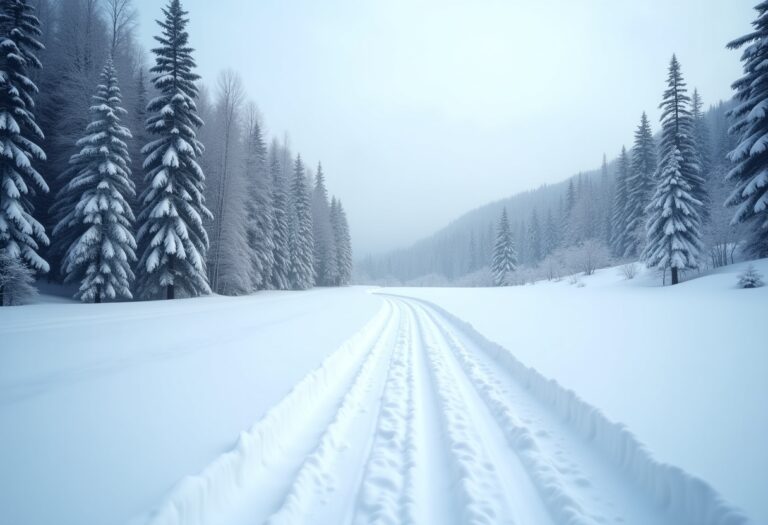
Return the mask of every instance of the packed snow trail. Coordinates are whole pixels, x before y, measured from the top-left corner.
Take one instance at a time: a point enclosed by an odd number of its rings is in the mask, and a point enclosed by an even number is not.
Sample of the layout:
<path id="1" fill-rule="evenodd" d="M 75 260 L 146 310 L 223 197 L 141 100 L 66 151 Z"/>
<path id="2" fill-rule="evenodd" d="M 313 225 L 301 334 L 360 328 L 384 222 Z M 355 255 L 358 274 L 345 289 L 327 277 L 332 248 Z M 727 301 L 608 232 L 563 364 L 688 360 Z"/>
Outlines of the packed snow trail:
<path id="1" fill-rule="evenodd" d="M 388 296 L 384 310 L 361 332 L 330 357 L 250 431 L 242 435 L 238 447 L 215 461 L 204 473 L 185 479 L 147 523 L 154 525 L 199 524 L 245 525 L 250 524 L 453 524 L 582 525 L 612 523 L 647 525 L 736 525 L 749 523 L 741 513 L 727 505 L 710 486 L 678 469 L 656 462 L 625 428 L 611 422 L 572 393 L 519 363 L 510 352 L 486 340 L 469 326 L 436 307 L 417 300 Z"/>

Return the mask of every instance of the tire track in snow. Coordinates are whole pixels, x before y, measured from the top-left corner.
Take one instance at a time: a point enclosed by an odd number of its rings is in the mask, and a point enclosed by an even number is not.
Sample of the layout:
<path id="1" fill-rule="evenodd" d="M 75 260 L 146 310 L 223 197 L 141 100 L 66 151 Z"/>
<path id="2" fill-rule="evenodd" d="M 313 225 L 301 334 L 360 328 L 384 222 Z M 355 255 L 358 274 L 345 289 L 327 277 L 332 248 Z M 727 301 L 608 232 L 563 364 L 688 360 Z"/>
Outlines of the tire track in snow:
<path id="1" fill-rule="evenodd" d="M 413 301 L 443 333 L 446 344 L 456 356 L 477 390 L 497 418 L 511 445 L 523 462 L 558 523 L 582 525 L 610 522 L 647 524 L 692 525 L 743 525 L 750 522 L 742 513 L 725 503 L 710 486 L 677 468 L 656 462 L 623 426 L 610 422 L 597 410 L 534 370 L 523 366 L 505 349 L 486 340 L 467 325 L 435 306 L 420 300 Z M 521 409 L 529 412 L 522 417 L 517 414 Z"/>
<path id="2" fill-rule="evenodd" d="M 306 434 L 316 428 L 327 428 L 341 400 L 361 371 L 366 359 L 387 343 L 388 337 L 394 330 L 398 314 L 391 301 L 386 301 L 381 311 L 360 331 L 324 360 L 322 364 L 296 385 L 286 397 L 271 409 L 250 430 L 242 432 L 235 448 L 219 456 L 199 474 L 187 476 L 176 485 L 163 503 L 148 516 L 140 517 L 132 522 L 150 525 L 201 525 L 209 523 L 236 523 L 242 520 L 259 523 L 243 516 L 254 512 L 252 505 L 257 507 L 255 514 L 268 515 L 285 495 L 285 487 L 280 491 L 280 472 L 294 472 L 300 468 L 301 461 L 312 449 L 306 450 Z"/>
<path id="3" fill-rule="evenodd" d="M 355 440 L 352 435 L 354 426 L 366 431 L 372 426 L 365 421 L 374 418 L 383 410 L 387 410 L 387 403 L 377 399 L 383 388 L 384 379 L 399 369 L 393 363 L 407 343 L 407 334 L 403 327 L 406 322 L 400 311 L 397 332 L 397 340 L 394 351 L 387 343 L 377 344 L 367 358 L 340 404 L 335 416 L 324 432 L 316 449 L 306 457 L 279 509 L 264 522 L 268 525 L 289 525 L 299 523 L 310 523 L 314 521 L 313 512 L 319 505 L 327 504 L 327 498 L 332 492 L 345 493 L 336 485 L 347 480 L 340 480 L 336 472 L 343 452 L 354 446 L 365 448 L 368 434 L 355 433 L 362 438 Z M 381 341 L 389 340 L 382 336 Z"/>
<path id="4" fill-rule="evenodd" d="M 455 517 L 455 523 L 478 525 L 494 525 L 515 523 L 502 493 L 502 485 L 496 474 L 496 469 L 484 443 L 478 434 L 480 418 L 460 387 L 458 378 L 446 358 L 445 348 L 441 348 L 429 323 L 412 305 L 405 303 L 416 318 L 422 350 L 426 356 L 436 394 L 441 404 L 440 411 L 445 438 L 449 447 L 454 479 L 454 487 L 459 505 L 459 512 Z M 450 501 L 450 495 L 445 494 L 445 502 Z"/>

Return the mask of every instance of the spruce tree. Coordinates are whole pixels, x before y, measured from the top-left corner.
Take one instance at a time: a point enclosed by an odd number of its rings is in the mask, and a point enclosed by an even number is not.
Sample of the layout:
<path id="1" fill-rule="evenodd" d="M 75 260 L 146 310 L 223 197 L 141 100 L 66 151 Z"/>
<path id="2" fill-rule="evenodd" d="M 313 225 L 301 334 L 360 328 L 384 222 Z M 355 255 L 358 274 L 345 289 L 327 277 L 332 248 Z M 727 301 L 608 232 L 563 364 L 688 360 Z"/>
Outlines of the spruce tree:
<path id="1" fill-rule="evenodd" d="M 210 293 L 206 267 L 206 258 L 209 242 L 202 220 L 213 219 L 204 202 L 203 196 L 205 176 L 197 161 L 204 148 L 196 137 L 196 130 L 203 124 L 197 113 L 196 103 L 198 75 L 193 72 L 195 65 L 186 28 L 189 20 L 179 0 L 171 0 L 163 11 L 165 19 L 158 22 L 163 34 L 155 38 L 161 45 L 153 50 L 157 61 L 150 71 L 154 74 L 152 81 L 159 95 L 148 104 L 147 132 L 156 137 L 143 148 L 146 189 L 141 198 L 138 237 L 143 251 L 137 268 L 141 295 L 150 298 L 164 291 L 167 299 L 174 299 L 178 287 L 191 296 Z"/>
<path id="2" fill-rule="evenodd" d="M 656 191 L 648 209 L 649 217 L 647 229 L 648 241 L 644 251 L 644 257 L 649 266 L 665 270 L 670 267 L 672 274 L 672 284 L 677 284 L 681 270 L 698 268 L 701 246 L 701 215 L 706 188 L 700 175 L 700 166 L 693 135 L 693 124 L 689 107 L 690 102 L 677 60 L 674 54 L 669 67 L 668 84 L 662 104 L 662 137 L 660 149 L 661 160 L 656 177 Z"/>
<path id="3" fill-rule="evenodd" d="M 273 264 L 270 278 L 271 288 L 279 290 L 286 290 L 290 288 L 290 253 L 289 238 L 290 234 L 289 213 L 289 201 L 280 158 L 280 152 L 276 141 L 274 141 L 270 150 L 270 167 L 273 213 L 272 243 L 273 247 Z"/>
<path id="4" fill-rule="evenodd" d="M 691 195 L 691 187 L 683 173 L 684 156 L 676 149 L 663 160 L 656 191 L 649 207 L 648 243 L 642 256 L 649 266 L 664 270 L 671 269 L 673 285 L 679 283 L 679 271 L 697 268 L 699 255 L 702 245 L 700 238 L 701 225 L 698 209 L 702 204 Z"/>
<path id="5" fill-rule="evenodd" d="M 6 258 L 15 258 L 36 271 L 49 272 L 49 264 L 39 255 L 40 245 L 47 245 L 49 241 L 42 224 L 35 218 L 31 200 L 35 195 L 35 188 L 45 194 L 50 190 L 44 179 L 34 167 L 33 162 L 46 160 L 45 152 L 35 143 L 43 140 L 43 134 L 36 122 L 34 113 L 35 105 L 33 97 L 38 93 L 37 87 L 31 79 L 32 71 L 42 67 L 35 53 L 44 48 L 38 39 L 41 35 L 40 25 L 33 8 L 27 0 L 0 0 L 0 147 L 5 152 L 0 158 L 0 255 Z M 0 305 L 2 305 L 3 287 L 0 283 Z"/>
<path id="6" fill-rule="evenodd" d="M 290 250 L 290 271 L 289 275 L 291 286 L 294 290 L 305 290 L 314 286 L 314 245 L 310 195 L 307 189 L 307 183 L 304 165 L 299 154 L 295 160 L 293 179 L 291 189 L 291 205 L 289 244 Z"/>
<path id="7" fill-rule="evenodd" d="M 654 175 L 657 168 L 656 147 L 649 121 L 645 112 L 643 112 L 639 126 L 636 130 L 630 168 L 626 182 L 627 204 L 625 232 L 626 246 L 623 255 L 625 257 L 634 257 L 639 255 L 645 246 L 646 238 L 646 211 L 654 191 Z"/>
<path id="8" fill-rule="evenodd" d="M 702 223 L 706 223 L 710 220 L 711 200 L 709 193 L 709 180 L 711 176 L 710 141 L 710 136 L 708 126 L 703 113 L 703 102 L 698 91 L 695 87 L 691 99 L 691 114 L 693 139 L 697 157 L 700 168 L 700 175 L 703 181 L 704 187 L 699 197 L 703 203 L 701 214 Z"/>
<path id="9" fill-rule="evenodd" d="M 528 227 L 528 241 L 530 262 L 535 265 L 542 257 L 541 250 L 542 252 L 542 238 L 541 225 L 538 216 L 537 210 L 534 207 Z"/>
<path id="10" fill-rule="evenodd" d="M 616 182 L 613 207 L 611 219 L 613 226 L 612 232 L 611 247 L 614 253 L 619 256 L 623 256 L 631 243 L 631 239 L 628 236 L 627 224 L 629 219 L 628 214 L 630 207 L 627 184 L 629 178 L 630 168 L 629 156 L 625 147 L 623 147 L 619 158 L 618 169 L 616 176 Z"/>
<path id="11" fill-rule="evenodd" d="M 492 260 L 491 269 L 496 286 L 504 286 L 509 284 L 510 274 L 516 270 L 518 262 L 511 230 L 508 219 L 506 208 L 504 208 L 499 222 Z"/>
<path id="12" fill-rule="evenodd" d="M 338 269 L 335 254 L 335 241 L 332 229 L 330 213 L 330 206 L 322 167 L 319 163 L 312 195 L 312 212 L 314 247 L 314 262 L 316 283 L 323 286 L 332 286 L 337 280 Z"/>
<path id="13" fill-rule="evenodd" d="M 272 190 L 267 167 L 267 149 L 262 137 L 261 128 L 255 111 L 251 111 L 249 118 L 246 140 L 245 167 L 248 186 L 248 198 L 246 202 L 246 212 L 247 216 L 246 229 L 247 239 L 251 254 L 251 276 L 253 289 L 265 289 L 269 288 L 275 262 L 274 255 L 273 231 L 274 227 L 274 214 L 272 198 Z"/>
<path id="14" fill-rule="evenodd" d="M 92 121 L 85 130 L 86 135 L 76 143 L 82 149 L 70 159 L 70 167 L 61 177 L 67 181 L 57 196 L 60 219 L 53 232 L 57 242 L 67 243 L 61 250 L 64 255 L 62 267 L 66 282 L 79 282 L 80 286 L 76 296 L 83 301 L 100 303 L 103 299 L 132 298 L 130 289 L 134 276 L 131 265 L 135 260 L 136 243 L 133 234 L 133 214 L 130 203 L 134 196 L 134 187 L 131 177 L 128 143 L 132 137 L 130 131 L 120 121 L 127 113 L 122 107 L 122 97 L 113 64 L 110 59 L 105 66 L 91 106 Z"/>
<path id="15" fill-rule="evenodd" d="M 763 1 L 754 8 L 759 12 L 752 24 L 754 31 L 729 43 L 728 48 L 737 49 L 747 46 L 742 55 L 744 75 L 733 84 L 739 104 L 729 114 L 735 120 L 730 132 L 738 139 L 738 144 L 728 157 L 734 164 L 726 178 L 736 186 L 725 204 L 735 207 L 732 224 L 745 223 L 750 229 L 747 250 L 751 255 L 758 257 L 768 256 L 768 142 L 768 111 L 768 72 L 765 67 L 768 60 L 768 2 Z"/>
<path id="16" fill-rule="evenodd" d="M 335 244 L 335 249 L 336 265 L 338 269 L 335 284 L 339 286 L 345 286 L 351 283 L 353 264 L 351 238 L 348 224 L 346 214 L 341 203 L 338 199 L 333 198 L 331 205 L 331 222 Z"/>

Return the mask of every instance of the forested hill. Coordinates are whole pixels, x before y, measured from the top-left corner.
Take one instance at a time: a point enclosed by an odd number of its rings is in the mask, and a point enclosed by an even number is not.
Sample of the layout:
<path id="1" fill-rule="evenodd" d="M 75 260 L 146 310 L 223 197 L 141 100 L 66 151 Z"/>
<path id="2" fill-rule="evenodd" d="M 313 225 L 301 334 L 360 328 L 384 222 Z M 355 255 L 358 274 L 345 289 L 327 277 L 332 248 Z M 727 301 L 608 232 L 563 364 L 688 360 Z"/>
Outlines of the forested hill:
<path id="1" fill-rule="evenodd" d="M 469 275 L 489 267 L 495 241 L 498 222 L 503 209 L 507 210 L 521 266 L 534 269 L 550 254 L 560 249 L 575 245 L 588 238 L 598 239 L 611 251 L 612 238 L 611 223 L 614 214 L 616 177 L 620 156 L 616 155 L 595 170 L 575 174 L 559 183 L 544 186 L 489 203 L 466 213 L 434 234 L 406 248 L 375 256 L 370 255 L 357 263 L 357 281 L 362 283 L 403 284 L 472 284 Z M 728 189 L 720 184 L 726 168 L 725 155 L 734 142 L 728 134 L 728 111 L 732 102 L 720 102 L 699 115 L 708 142 L 704 148 L 709 161 L 710 192 L 720 209 Z M 730 213 L 719 213 L 709 226 L 710 233 L 724 229 L 730 220 Z M 656 128 L 654 135 L 654 148 L 658 145 L 660 134 Z M 632 144 L 627 144 L 629 158 Z M 613 253 L 619 259 L 625 254 Z"/>

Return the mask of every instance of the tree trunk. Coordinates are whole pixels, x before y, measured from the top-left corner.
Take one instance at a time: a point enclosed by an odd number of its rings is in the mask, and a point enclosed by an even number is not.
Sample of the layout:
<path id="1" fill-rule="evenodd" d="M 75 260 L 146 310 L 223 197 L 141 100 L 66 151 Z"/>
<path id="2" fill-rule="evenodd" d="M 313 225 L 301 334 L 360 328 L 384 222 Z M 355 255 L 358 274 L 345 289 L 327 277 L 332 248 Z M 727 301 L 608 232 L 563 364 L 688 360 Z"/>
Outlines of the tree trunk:
<path id="1" fill-rule="evenodd" d="M 166 287 L 166 299 L 171 300 L 175 299 L 175 292 L 174 285 L 171 285 Z"/>
<path id="2" fill-rule="evenodd" d="M 97 292 L 95 297 L 94 302 L 96 304 L 100 304 L 102 301 L 100 292 Z"/>
<path id="3" fill-rule="evenodd" d="M 674 267 L 672 268 L 671 269 L 671 281 L 672 279 L 671 285 L 675 285 L 679 283 L 678 268 Z"/>
<path id="4" fill-rule="evenodd" d="M 0 307 L 4 306 L 4 286 L 0 285 Z"/>

